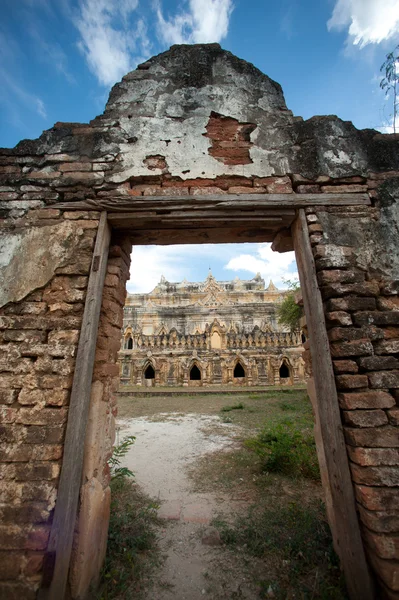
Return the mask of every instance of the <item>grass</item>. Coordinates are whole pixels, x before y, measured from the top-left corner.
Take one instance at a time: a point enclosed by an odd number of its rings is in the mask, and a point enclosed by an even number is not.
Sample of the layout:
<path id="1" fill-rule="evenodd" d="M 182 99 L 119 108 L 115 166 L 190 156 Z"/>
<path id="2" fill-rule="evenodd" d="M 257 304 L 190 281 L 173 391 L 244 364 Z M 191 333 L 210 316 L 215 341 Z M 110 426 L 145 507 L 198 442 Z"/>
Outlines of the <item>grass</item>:
<path id="1" fill-rule="evenodd" d="M 246 446 L 254 451 L 260 458 L 260 467 L 262 471 L 280 473 L 293 477 L 305 477 L 316 480 L 320 479 L 320 475 L 316 451 L 316 447 L 314 437 L 311 432 L 302 429 L 295 423 L 289 421 L 277 425 L 267 426 L 255 437 L 245 441 Z"/>
<path id="2" fill-rule="evenodd" d="M 112 499 L 107 551 L 101 577 L 98 600 L 109 600 L 138 598 L 147 581 L 155 567 L 160 561 L 156 538 L 156 530 L 160 523 L 155 512 L 159 506 L 141 492 L 131 479 L 122 476 L 111 480 L 111 487 Z"/>
<path id="3" fill-rule="evenodd" d="M 237 446 L 234 450 L 214 452 L 198 459 L 190 467 L 189 473 L 194 491 L 214 493 L 240 503 L 239 516 L 227 513 L 213 522 L 221 534 L 226 549 L 234 559 L 233 564 L 257 585 L 260 599 L 272 597 L 278 600 L 343 600 L 347 598 L 344 584 L 333 548 L 323 504 L 313 437 L 313 418 L 311 404 L 304 390 L 290 387 L 235 395 L 233 404 L 231 396 L 222 393 L 214 396 L 192 396 L 178 397 L 122 399 L 122 417 L 148 415 L 155 420 L 160 413 L 181 412 L 208 415 L 219 415 L 220 421 L 213 426 L 220 430 L 211 432 L 232 436 L 233 430 Z M 222 561 L 222 568 L 228 570 L 229 562 Z M 219 576 L 215 574 L 213 585 L 217 585 Z"/>
<path id="4" fill-rule="evenodd" d="M 268 577 L 259 581 L 263 598 L 269 597 L 271 592 L 276 599 L 294 598 L 304 599 L 342 600 L 347 598 L 344 583 L 340 571 L 338 561 L 333 549 L 330 531 L 326 521 L 324 508 L 321 502 L 313 502 L 305 506 L 295 502 L 285 506 L 275 506 L 271 507 L 257 504 L 250 508 L 246 515 L 237 517 L 232 525 L 221 519 L 214 520 L 213 525 L 219 529 L 223 542 L 232 549 L 266 561 L 265 570 Z"/>
<path id="5" fill-rule="evenodd" d="M 221 408 L 221 412 L 226 413 L 224 412 L 229 412 L 235 410 L 243 410 L 245 407 L 244 403 L 240 402 L 233 405 L 228 405 L 224 406 Z"/>

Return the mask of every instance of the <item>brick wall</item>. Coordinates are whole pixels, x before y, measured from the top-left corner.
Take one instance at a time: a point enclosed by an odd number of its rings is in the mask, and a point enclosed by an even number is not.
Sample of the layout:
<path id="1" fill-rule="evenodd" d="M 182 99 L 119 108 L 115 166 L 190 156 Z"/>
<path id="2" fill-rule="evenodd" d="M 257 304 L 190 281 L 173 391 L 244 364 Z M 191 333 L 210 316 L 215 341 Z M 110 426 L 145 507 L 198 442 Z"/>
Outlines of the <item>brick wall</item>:
<path id="1" fill-rule="evenodd" d="M 375 207 L 329 208 L 306 209 L 309 234 L 315 260 L 318 281 L 324 304 L 326 321 L 347 449 L 355 492 L 359 517 L 368 560 L 377 574 L 380 588 L 378 597 L 399 598 L 399 418 L 399 281 L 393 278 L 398 270 L 390 262 L 389 240 L 386 239 L 383 225 L 389 215 L 375 190 L 375 178 L 368 182 L 376 203 Z M 386 249 L 386 261 L 377 258 L 381 247 Z M 388 226 L 395 234 L 395 223 L 391 221 Z M 382 174 L 380 182 L 386 178 Z"/>
<path id="2" fill-rule="evenodd" d="M 55 273 L 45 285 L 28 293 L 20 302 L 8 302 L 0 311 L 0 411 L 1 417 L 0 484 L 0 595 L 11 600 L 35 598 L 41 579 L 42 562 L 47 546 L 53 510 L 56 502 L 58 480 L 62 462 L 64 433 L 68 416 L 68 406 L 92 253 L 98 222 L 99 212 L 61 214 L 58 210 L 43 211 L 39 209 L 21 217 L 1 221 L 2 239 L 18 240 L 24 231 L 36 231 L 46 244 L 50 241 L 49 233 L 60 234 L 62 224 L 68 221 L 69 238 L 64 238 L 65 256 L 54 256 Z M 33 269 L 38 257 L 21 254 L 15 265 L 14 278 L 27 278 L 26 270 Z M 73 252 L 66 251 L 68 243 L 73 245 Z M 51 250 L 46 259 L 51 260 Z"/>

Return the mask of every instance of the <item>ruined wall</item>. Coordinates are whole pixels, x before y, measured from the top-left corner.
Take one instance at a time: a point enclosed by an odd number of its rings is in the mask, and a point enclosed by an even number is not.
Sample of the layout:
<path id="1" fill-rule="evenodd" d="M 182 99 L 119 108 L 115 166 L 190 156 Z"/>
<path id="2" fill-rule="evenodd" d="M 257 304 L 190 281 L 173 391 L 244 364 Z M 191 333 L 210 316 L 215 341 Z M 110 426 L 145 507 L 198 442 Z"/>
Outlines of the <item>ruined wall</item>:
<path id="1" fill-rule="evenodd" d="M 24 215 L 1 221 L 1 240 L 4 250 L 2 254 L 1 277 L 5 283 L 1 291 L 0 330 L 1 376 L 0 380 L 1 426 L 0 557 L 1 596 L 9 599 L 34 598 L 41 579 L 42 564 L 49 537 L 52 513 L 56 502 L 58 481 L 62 460 L 64 436 L 77 347 L 83 312 L 87 283 L 99 214 L 95 212 L 78 214 L 38 208 Z"/>
<path id="2" fill-rule="evenodd" d="M 399 257 L 396 247 L 399 237 L 399 212 L 397 206 L 399 195 L 399 179 L 385 180 L 379 190 L 374 207 L 365 209 L 353 208 L 340 209 L 324 207 L 316 210 L 307 209 L 307 220 L 316 266 L 318 280 L 324 304 L 329 340 L 351 471 L 367 554 L 371 564 L 378 573 L 383 592 L 390 598 L 398 597 L 392 590 L 399 591 L 398 541 L 399 537 L 399 404 Z M 368 183 L 372 191 L 386 178 L 373 173 Z"/>
<path id="3" fill-rule="evenodd" d="M 140 66 L 113 88 L 105 113 L 88 124 L 58 123 L 36 140 L 23 140 L 13 149 L 0 149 L 0 180 L 1 274 L 3 282 L 0 297 L 2 455 L 0 592 L 7 598 L 34 598 L 42 578 L 42 562 L 57 494 L 57 480 L 62 461 L 62 446 L 77 343 L 100 210 L 128 208 L 152 195 L 196 198 L 198 194 L 270 193 L 325 194 L 325 207 L 308 212 L 309 229 L 325 307 L 337 380 L 359 512 L 370 559 L 388 597 L 399 597 L 398 512 L 397 412 L 399 383 L 397 379 L 397 246 L 398 200 L 394 179 L 399 176 L 399 145 L 396 136 L 383 135 L 371 130 L 361 131 L 333 116 L 303 120 L 286 109 L 281 87 L 252 66 L 215 45 L 177 46 Z M 73 596 L 83 596 L 90 582 L 95 580 L 104 549 L 109 498 L 106 460 L 112 439 L 112 382 L 117 375 L 116 363 L 130 241 L 120 239 L 112 245 L 98 344 L 80 509 L 71 578 Z M 329 206 L 329 193 L 368 192 L 372 206 L 340 210 Z M 92 535 L 99 547 L 94 557 L 88 541 Z M 219 215 L 221 229 L 228 225 L 230 215 Z M 156 213 L 150 220 L 149 229 L 157 227 Z M 51 579 L 51 569 L 45 575 L 43 586 Z"/>

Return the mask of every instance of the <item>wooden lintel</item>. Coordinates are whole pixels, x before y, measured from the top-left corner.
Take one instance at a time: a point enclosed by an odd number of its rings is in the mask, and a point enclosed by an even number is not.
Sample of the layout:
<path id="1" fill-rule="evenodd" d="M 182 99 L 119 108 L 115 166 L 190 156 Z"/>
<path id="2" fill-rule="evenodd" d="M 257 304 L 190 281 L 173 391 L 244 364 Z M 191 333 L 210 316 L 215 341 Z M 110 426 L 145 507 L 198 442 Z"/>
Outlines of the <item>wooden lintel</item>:
<path id="1" fill-rule="evenodd" d="M 335 381 L 321 295 L 317 282 L 315 265 L 309 238 L 308 229 L 304 210 L 298 210 L 298 217 L 293 224 L 292 232 L 305 312 L 312 363 L 314 389 L 310 389 L 315 410 L 318 455 L 320 460 L 323 487 L 325 491 L 330 525 L 336 551 L 340 558 L 342 568 L 344 572 L 350 600 L 373 600 L 373 588 L 365 556 L 356 509 L 353 488 L 346 449 Z"/>
<path id="2" fill-rule="evenodd" d="M 78 346 L 74 376 L 69 407 L 62 466 L 53 520 L 48 547 L 45 559 L 44 571 L 47 572 L 47 580 L 39 593 L 39 598 L 47 600 L 60 600 L 64 598 L 67 583 L 82 475 L 86 428 L 88 418 L 95 353 L 102 298 L 102 293 L 106 272 L 110 239 L 110 228 L 107 222 L 107 213 L 103 212 L 100 219 L 89 278 L 81 331 Z"/>
<path id="3" fill-rule="evenodd" d="M 179 228 L 169 229 L 135 230 L 131 227 L 124 230 L 126 234 L 130 236 L 133 245 L 161 245 L 215 243 L 266 242 L 271 242 L 275 236 L 275 230 L 261 227 L 235 227 L 231 226 L 220 228 L 193 228 L 188 227 L 181 229 Z"/>
<path id="4" fill-rule="evenodd" d="M 345 206 L 370 205 L 371 201 L 367 193 L 348 193 L 336 194 L 332 193 L 308 194 L 244 194 L 217 194 L 198 196 L 189 195 L 179 196 L 131 196 L 99 197 L 90 199 L 49 204 L 46 208 L 56 208 L 64 210 L 105 210 L 109 213 L 145 210 L 158 210 L 163 207 L 175 210 L 184 210 L 201 208 L 203 210 L 209 210 L 217 207 L 221 209 L 241 208 L 248 207 L 248 209 L 265 208 L 281 209 L 286 208 L 303 208 L 311 206 Z"/>

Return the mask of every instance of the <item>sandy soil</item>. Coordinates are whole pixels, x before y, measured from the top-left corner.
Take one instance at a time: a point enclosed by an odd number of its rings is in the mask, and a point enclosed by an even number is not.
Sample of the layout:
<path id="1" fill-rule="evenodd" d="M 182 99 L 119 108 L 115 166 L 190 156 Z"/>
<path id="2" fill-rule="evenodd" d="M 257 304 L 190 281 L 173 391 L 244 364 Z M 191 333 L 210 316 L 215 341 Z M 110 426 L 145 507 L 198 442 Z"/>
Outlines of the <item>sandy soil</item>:
<path id="1" fill-rule="evenodd" d="M 151 588 L 146 592 L 146 598 L 153 600 L 197 600 L 201 598 L 224 599 L 243 598 L 248 600 L 259 598 L 259 589 L 247 572 L 245 562 L 221 545 L 218 531 L 209 525 L 215 516 L 232 514 L 240 511 L 249 503 L 248 493 L 238 487 L 229 494 L 224 492 L 206 493 L 195 493 L 187 471 L 197 460 L 207 454 L 211 458 L 213 453 L 232 449 L 238 445 L 239 427 L 224 423 L 215 415 L 186 414 L 168 413 L 155 416 L 119 420 L 119 439 L 131 434 L 138 437 L 126 457 L 125 464 L 134 471 L 136 481 L 146 493 L 160 502 L 159 515 L 165 522 L 165 527 L 161 529 L 159 543 L 165 558 L 162 568 L 154 577 Z"/>

